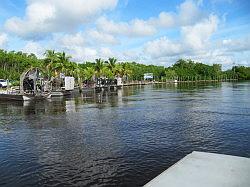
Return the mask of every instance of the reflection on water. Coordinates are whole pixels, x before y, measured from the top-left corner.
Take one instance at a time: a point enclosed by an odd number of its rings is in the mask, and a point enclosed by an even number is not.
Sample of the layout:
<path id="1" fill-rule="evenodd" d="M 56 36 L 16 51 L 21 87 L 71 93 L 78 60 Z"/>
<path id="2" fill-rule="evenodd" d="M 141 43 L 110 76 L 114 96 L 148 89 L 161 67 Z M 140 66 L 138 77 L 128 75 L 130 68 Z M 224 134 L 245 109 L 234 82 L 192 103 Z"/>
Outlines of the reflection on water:
<path id="1" fill-rule="evenodd" d="M 31 102 L 0 102 L 0 186 L 87 186 L 91 185 L 98 186 L 140 186 L 144 184 L 193 150 L 214 152 L 241 156 L 250 157 L 250 102 L 249 98 L 250 88 L 250 82 L 239 82 L 241 83 L 181 84 L 159 84 L 143 86 L 133 86 L 111 91 L 94 92 L 93 90 L 87 90 L 80 94 L 76 94 L 70 97 L 53 98 L 47 101 Z"/>

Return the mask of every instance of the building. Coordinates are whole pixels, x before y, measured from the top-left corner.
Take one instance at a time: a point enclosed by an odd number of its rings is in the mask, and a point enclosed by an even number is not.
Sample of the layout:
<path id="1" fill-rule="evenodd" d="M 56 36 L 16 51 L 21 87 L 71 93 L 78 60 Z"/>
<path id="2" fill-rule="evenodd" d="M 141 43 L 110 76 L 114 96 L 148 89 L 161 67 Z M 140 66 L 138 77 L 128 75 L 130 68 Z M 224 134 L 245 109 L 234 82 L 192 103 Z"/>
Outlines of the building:
<path id="1" fill-rule="evenodd" d="M 153 73 L 145 73 L 144 76 L 144 80 L 153 80 Z"/>

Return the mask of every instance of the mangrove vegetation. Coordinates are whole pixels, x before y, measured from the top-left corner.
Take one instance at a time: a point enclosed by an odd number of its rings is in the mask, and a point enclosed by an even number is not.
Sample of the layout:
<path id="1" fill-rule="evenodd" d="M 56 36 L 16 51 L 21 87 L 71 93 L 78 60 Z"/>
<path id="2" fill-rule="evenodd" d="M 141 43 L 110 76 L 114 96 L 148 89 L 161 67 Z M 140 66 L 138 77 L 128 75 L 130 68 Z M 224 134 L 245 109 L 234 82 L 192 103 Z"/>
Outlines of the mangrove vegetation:
<path id="1" fill-rule="evenodd" d="M 93 62 L 87 62 L 77 63 L 72 61 L 72 57 L 64 52 L 57 52 L 53 50 L 47 50 L 44 54 L 44 59 L 37 58 L 35 54 L 29 54 L 20 52 L 0 50 L 0 78 L 14 81 L 18 81 L 22 72 L 32 67 L 38 67 L 42 69 L 44 73 L 48 78 L 57 77 L 62 73 L 68 76 L 74 76 L 79 83 L 85 80 L 93 80 L 99 77 L 105 77 L 112 79 L 119 77 L 123 78 L 124 81 L 138 81 L 143 80 L 145 73 L 153 73 L 154 77 L 154 80 L 158 81 L 175 80 L 186 81 L 209 80 L 222 80 L 231 79 L 250 80 L 250 67 L 238 66 L 233 66 L 231 70 L 222 71 L 222 66 L 219 64 L 208 65 L 190 60 L 179 59 L 175 64 L 170 67 L 140 64 L 135 62 L 120 62 L 114 57 L 106 59 L 97 59 Z"/>

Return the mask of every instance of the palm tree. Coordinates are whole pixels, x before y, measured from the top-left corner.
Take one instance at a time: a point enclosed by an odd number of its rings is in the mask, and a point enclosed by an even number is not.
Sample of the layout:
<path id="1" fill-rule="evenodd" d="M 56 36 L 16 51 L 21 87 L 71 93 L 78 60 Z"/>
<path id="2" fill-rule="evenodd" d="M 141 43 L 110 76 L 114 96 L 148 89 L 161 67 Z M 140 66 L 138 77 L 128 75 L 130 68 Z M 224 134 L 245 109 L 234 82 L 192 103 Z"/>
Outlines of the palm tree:
<path id="1" fill-rule="evenodd" d="M 122 64 L 121 78 L 125 79 L 123 78 L 125 78 L 127 82 L 129 76 L 134 72 L 130 69 L 130 68 L 128 63 L 122 63 Z"/>
<path id="2" fill-rule="evenodd" d="M 58 62 L 58 58 L 57 53 L 53 50 L 46 50 L 45 54 L 44 52 L 45 58 L 44 62 L 45 64 L 45 69 L 48 77 L 50 78 L 52 75 L 54 70 L 53 66 Z"/>
<path id="3" fill-rule="evenodd" d="M 113 72 L 107 67 L 105 65 L 101 72 L 101 74 L 105 77 L 106 77 L 110 79 L 114 79 L 114 75 Z"/>
<path id="4" fill-rule="evenodd" d="M 119 77 L 123 77 L 123 73 L 124 75 L 123 70 L 122 64 L 119 63 L 115 65 L 115 68 L 114 66 L 112 73 L 113 71 L 114 76 Z"/>
<path id="5" fill-rule="evenodd" d="M 95 68 L 91 67 L 87 67 L 87 68 L 83 70 L 84 79 L 87 80 L 92 80 L 94 78 L 95 74 Z"/>
<path id="6" fill-rule="evenodd" d="M 75 64 L 71 67 L 75 69 L 73 71 L 73 75 L 76 79 L 77 77 L 77 81 L 80 86 L 81 81 L 82 83 L 82 78 L 83 70 L 84 69 L 80 68 L 78 63 L 73 63 L 71 64 Z"/>
<path id="7" fill-rule="evenodd" d="M 58 72 L 60 73 L 64 72 L 65 74 L 67 70 L 67 68 L 66 68 L 68 63 L 70 63 L 70 58 L 73 58 L 70 56 L 65 54 L 67 53 L 63 52 L 61 53 L 57 53 L 57 56 L 58 60 L 56 64 L 54 66 L 55 73 L 57 76 Z"/>
<path id="8" fill-rule="evenodd" d="M 99 77 L 101 77 L 103 75 L 104 61 L 103 60 L 99 58 L 99 59 L 94 60 L 96 61 L 96 62 L 94 67 L 96 76 Z"/>
<path id="9" fill-rule="evenodd" d="M 105 62 L 108 64 L 109 71 L 110 70 L 113 74 L 116 66 L 117 59 L 113 57 L 114 58 L 109 58 L 108 61 Z"/>

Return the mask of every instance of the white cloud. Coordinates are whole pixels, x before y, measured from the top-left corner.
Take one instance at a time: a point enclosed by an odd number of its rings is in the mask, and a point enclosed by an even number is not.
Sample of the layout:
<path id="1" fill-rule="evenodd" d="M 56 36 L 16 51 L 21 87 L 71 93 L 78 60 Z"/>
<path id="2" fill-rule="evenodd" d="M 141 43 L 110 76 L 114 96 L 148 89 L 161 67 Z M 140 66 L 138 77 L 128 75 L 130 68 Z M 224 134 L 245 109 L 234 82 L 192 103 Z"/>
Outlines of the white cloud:
<path id="1" fill-rule="evenodd" d="M 218 24 L 218 19 L 216 16 L 212 15 L 210 15 L 208 19 L 204 20 L 203 21 L 192 26 L 188 26 L 184 27 L 181 28 L 182 37 L 185 44 L 195 50 L 204 49 L 207 44 L 208 46 L 208 42 L 212 34 L 216 31 Z"/>
<path id="2" fill-rule="evenodd" d="M 207 47 L 209 46 L 209 40 L 212 34 L 216 31 L 218 23 L 218 19 L 215 15 L 210 15 L 210 17 L 192 26 L 186 26 L 181 28 L 181 36 L 180 40 L 176 41 L 174 41 L 170 40 L 165 37 L 160 38 L 153 41 L 147 42 L 144 49 L 145 53 L 149 55 L 154 58 L 157 58 L 167 56 L 172 56 L 179 55 L 187 53 L 199 53 Z"/>
<path id="3" fill-rule="evenodd" d="M 92 48 L 86 47 L 72 46 L 67 48 L 69 52 L 73 57 L 73 61 L 74 60 L 78 62 L 89 61 L 94 61 L 94 58 L 95 60 L 98 53 L 97 50 Z"/>
<path id="4" fill-rule="evenodd" d="M 36 0 L 28 0 L 27 3 L 26 13 L 23 18 L 13 17 L 7 20 L 5 24 L 5 28 L 9 31 L 14 33 L 21 37 L 25 38 L 29 38 L 38 39 L 42 37 L 51 32 L 59 32 L 64 31 L 73 30 L 82 23 L 86 23 L 91 18 L 102 11 L 114 9 L 117 4 L 117 0 L 61 0 L 42 0 L 44 1 Z"/>
<path id="5" fill-rule="evenodd" d="M 68 53 L 72 56 L 72 60 L 79 62 L 80 62 L 84 59 L 86 59 L 96 55 L 97 54 L 96 50 L 85 46 L 87 43 L 87 42 L 84 36 L 84 33 L 80 32 L 73 34 L 60 35 L 62 34 L 54 35 L 53 41 L 56 46 L 60 46 L 59 49 L 57 48 L 57 50 L 63 50 L 64 51 Z"/>
<path id="6" fill-rule="evenodd" d="M 141 54 L 139 49 L 131 49 L 129 50 L 124 51 L 121 55 L 120 53 L 120 56 L 121 60 L 126 61 L 135 61 L 140 62 L 142 56 L 143 58 L 144 54 Z"/>
<path id="7" fill-rule="evenodd" d="M 3 48 L 7 45 L 8 39 L 8 38 L 7 34 L 3 33 L 0 33 L 0 47 Z"/>
<path id="8" fill-rule="evenodd" d="M 80 32 L 74 34 L 61 36 L 59 35 L 55 36 L 54 40 L 56 44 L 60 46 L 61 50 L 65 51 L 73 57 L 72 60 L 76 61 L 77 62 L 89 61 L 93 61 L 97 58 L 106 58 L 114 55 L 110 48 L 104 47 L 100 47 L 100 45 L 96 45 L 91 47 L 89 39 L 89 35 L 85 33 Z"/>
<path id="9" fill-rule="evenodd" d="M 59 44 L 63 46 L 63 47 L 78 46 L 83 46 L 86 42 L 84 36 L 81 32 L 79 32 L 75 34 L 66 34 L 62 36 L 60 36 L 60 35 L 56 37 Z"/>
<path id="10" fill-rule="evenodd" d="M 96 48 L 92 48 L 83 46 L 73 46 L 65 48 L 64 48 L 66 52 L 70 54 L 73 57 L 72 60 L 78 62 L 93 61 L 98 58 L 106 59 L 113 56 L 116 56 L 113 51 L 109 48 L 105 47 Z"/>
<path id="11" fill-rule="evenodd" d="M 179 12 L 178 17 L 179 25 L 188 25 L 193 24 L 202 19 L 203 15 L 198 6 L 199 2 L 198 3 L 198 4 L 195 3 L 191 0 L 187 0 L 181 4 L 178 8 Z"/>
<path id="12" fill-rule="evenodd" d="M 43 47 L 38 43 L 37 42 L 29 41 L 29 43 L 28 41 L 22 50 L 23 52 L 28 53 L 32 53 L 36 55 L 36 56 L 40 58 L 44 56 L 43 55 L 45 51 Z"/>
<path id="13" fill-rule="evenodd" d="M 157 27 L 169 28 L 183 26 L 191 25 L 198 22 L 202 19 L 204 18 L 205 14 L 203 14 L 199 7 L 200 2 L 195 3 L 195 2 L 191 0 L 187 0 L 185 1 L 177 7 L 177 11 L 175 12 L 162 12 L 157 16 L 159 17 L 153 17 L 148 20 L 148 23 Z"/>
<path id="14" fill-rule="evenodd" d="M 182 26 L 186 26 L 191 25 L 198 22 L 203 19 L 205 15 L 199 8 L 198 4 L 191 0 L 186 0 L 181 4 L 177 8 L 177 12 L 162 12 L 156 17 L 152 17 L 147 20 L 137 19 L 133 19 L 127 22 L 115 22 L 104 17 L 99 18 L 96 23 L 98 30 L 107 33 L 114 35 L 118 35 L 130 37 L 141 37 L 150 36 L 156 34 L 158 28 L 170 28 Z"/>
<path id="15" fill-rule="evenodd" d="M 115 21 L 106 15 L 102 14 L 105 11 L 114 9 L 116 7 L 118 0 L 37 0 L 27 0 L 27 5 L 24 17 L 13 17 L 7 20 L 5 24 L 5 29 L 25 39 L 32 39 L 27 42 L 23 49 L 24 52 L 33 53 L 41 57 L 45 48 L 42 44 L 45 43 L 48 48 L 60 51 L 64 51 L 72 56 L 74 61 L 78 62 L 89 61 L 93 61 L 97 58 L 106 58 L 114 56 L 123 61 L 136 61 L 142 63 L 168 65 L 175 62 L 179 58 L 189 58 L 210 64 L 215 63 L 220 63 L 226 65 L 231 65 L 235 60 L 237 55 L 243 56 L 241 60 L 246 64 L 248 63 L 250 47 L 250 37 L 232 39 L 228 38 L 223 41 L 214 38 L 212 43 L 211 41 L 212 36 L 217 30 L 218 25 L 226 24 L 225 13 L 221 18 L 223 22 L 215 15 L 209 13 L 202 10 L 203 0 L 185 0 L 171 12 L 163 11 L 153 17 L 146 19 L 139 19 L 135 18 L 129 21 Z M 8 40 L 8 35 L 0 32 L 0 47 L 5 46 Z M 45 41 L 33 42 L 37 39 L 44 39 L 44 36 L 48 36 Z M 174 35 L 174 39 L 167 37 L 169 33 Z M 242 31 L 242 27 L 237 26 L 238 31 Z M 223 35 L 216 32 L 217 36 Z M 127 1 L 124 0 L 124 7 Z M 102 16 L 96 20 L 97 16 Z M 245 31 L 248 28 L 244 27 Z M 121 44 L 120 46 L 113 46 Z M 148 41 L 149 37 L 151 41 Z"/>
<path id="16" fill-rule="evenodd" d="M 184 52 L 184 48 L 183 47 L 180 43 L 171 41 L 165 37 L 163 37 L 158 39 L 157 39 L 153 41 L 146 43 L 144 51 L 145 51 L 145 53 L 149 55 L 153 58 L 158 58 L 164 56 L 172 56 L 180 54 Z"/>
<path id="17" fill-rule="evenodd" d="M 157 65 L 161 65 L 170 66 L 174 64 L 178 59 L 191 59 L 197 62 L 201 62 L 203 63 L 212 65 L 213 64 L 221 64 L 223 65 L 223 69 L 227 69 L 231 67 L 235 61 L 235 54 L 231 54 L 227 53 L 222 49 L 214 49 L 210 48 L 212 49 L 208 49 L 197 54 L 195 53 L 186 53 L 184 52 L 174 56 L 162 56 L 158 58 L 155 58 L 151 56 L 152 57 L 147 60 L 151 65 L 153 63 Z M 242 64 L 243 62 L 239 63 Z"/>
<path id="18" fill-rule="evenodd" d="M 215 63 L 224 65 L 225 66 L 231 65 L 233 62 L 233 56 L 234 55 L 225 53 L 222 49 L 209 49 L 198 55 L 192 55 L 188 56 L 187 54 L 186 58 L 194 59 L 192 60 L 203 62 L 211 65 Z"/>
<path id="19" fill-rule="evenodd" d="M 222 42 L 223 46 L 226 51 L 235 52 L 239 52 L 250 51 L 250 35 L 239 39 L 224 39 Z"/>
<path id="20" fill-rule="evenodd" d="M 150 18 L 149 21 L 149 23 L 156 26 L 161 27 L 167 28 L 172 27 L 176 25 L 176 18 L 175 20 L 176 15 L 172 13 L 165 12 L 161 12 L 158 17 L 154 18 Z"/>
<path id="21" fill-rule="evenodd" d="M 232 43 L 232 40 L 230 39 L 224 39 L 222 42 L 223 45 L 227 45 Z"/>
<path id="22" fill-rule="evenodd" d="M 119 44 L 119 42 L 117 38 L 116 38 L 112 35 L 105 33 L 95 30 L 90 30 L 87 32 L 87 36 L 88 36 L 92 39 L 99 44 L 101 43 L 102 44 L 109 44 L 114 45 Z"/>
<path id="23" fill-rule="evenodd" d="M 104 47 L 103 47 L 99 50 L 100 54 L 99 53 L 100 57 L 98 58 L 102 58 L 106 59 L 110 57 L 115 56 L 114 53 L 115 52 L 112 52 L 110 48 Z"/>
<path id="24" fill-rule="evenodd" d="M 69 34 L 63 34 L 65 35 L 59 34 L 55 34 L 53 40 L 61 46 L 67 48 L 75 47 L 92 46 L 103 46 L 103 44 L 106 45 L 108 44 L 113 45 L 119 44 L 119 41 L 113 36 L 109 34 L 104 33 L 94 30 L 88 30 L 84 32 L 80 32 Z"/>
<path id="25" fill-rule="evenodd" d="M 85 32 L 79 32 L 72 34 L 65 34 L 67 35 L 58 34 L 54 35 L 53 42 L 56 49 L 60 51 L 64 51 L 72 56 L 72 60 L 78 62 L 90 61 L 94 61 L 97 58 L 106 58 L 114 55 L 113 50 L 112 52 L 110 48 L 100 45 L 100 42 L 110 42 L 112 43 L 116 41 L 112 38 L 108 38 L 108 34 L 102 34 L 93 30 L 89 30 Z M 97 40 L 99 40 L 99 44 L 96 44 Z M 107 37 L 102 39 L 101 36 L 105 37 Z M 94 38 L 94 43 L 93 41 Z"/>
<path id="26" fill-rule="evenodd" d="M 115 23 L 114 21 L 110 20 L 109 21 L 106 17 L 102 17 L 98 19 L 96 23 L 98 29 L 106 33 L 117 35 L 122 35 L 130 37 L 139 37 L 148 36 L 152 35 L 156 33 L 156 31 L 155 27 L 147 23 L 146 21 L 138 19 L 131 20 L 130 22 L 121 22 Z"/>

